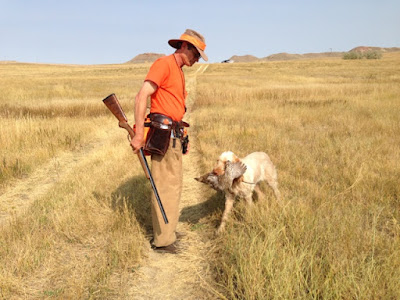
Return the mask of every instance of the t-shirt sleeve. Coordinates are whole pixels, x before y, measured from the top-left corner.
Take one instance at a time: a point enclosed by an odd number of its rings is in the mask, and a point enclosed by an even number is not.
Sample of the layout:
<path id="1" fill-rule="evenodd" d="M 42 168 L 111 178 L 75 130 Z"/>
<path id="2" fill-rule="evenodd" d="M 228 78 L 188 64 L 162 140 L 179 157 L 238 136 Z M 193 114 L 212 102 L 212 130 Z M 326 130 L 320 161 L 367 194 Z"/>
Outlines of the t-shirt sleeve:
<path id="1" fill-rule="evenodd" d="M 165 60 L 157 59 L 153 64 L 150 68 L 150 69 L 145 79 L 146 80 L 154 82 L 158 87 L 162 86 L 163 83 L 168 76 L 169 72 L 169 68 L 167 63 Z"/>

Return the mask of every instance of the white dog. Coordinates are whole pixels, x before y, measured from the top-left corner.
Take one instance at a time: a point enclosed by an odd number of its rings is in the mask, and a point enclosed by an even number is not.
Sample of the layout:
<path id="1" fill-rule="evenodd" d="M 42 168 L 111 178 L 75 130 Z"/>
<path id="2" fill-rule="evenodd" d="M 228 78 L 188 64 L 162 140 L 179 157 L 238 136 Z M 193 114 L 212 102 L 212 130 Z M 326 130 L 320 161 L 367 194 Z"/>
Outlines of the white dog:
<path id="1" fill-rule="evenodd" d="M 267 154 L 263 152 L 254 152 L 241 159 L 236 156 L 233 152 L 228 151 L 221 154 L 213 171 L 195 179 L 225 193 L 225 208 L 222 217 L 221 223 L 217 231 L 219 233 L 224 231 L 226 221 L 232 209 L 236 196 L 243 197 L 248 204 L 252 205 L 252 195 L 254 190 L 261 198 L 262 193 L 259 187 L 258 183 L 265 180 L 273 190 L 277 200 L 280 201 L 280 193 L 278 189 L 277 172 L 275 167 Z"/>

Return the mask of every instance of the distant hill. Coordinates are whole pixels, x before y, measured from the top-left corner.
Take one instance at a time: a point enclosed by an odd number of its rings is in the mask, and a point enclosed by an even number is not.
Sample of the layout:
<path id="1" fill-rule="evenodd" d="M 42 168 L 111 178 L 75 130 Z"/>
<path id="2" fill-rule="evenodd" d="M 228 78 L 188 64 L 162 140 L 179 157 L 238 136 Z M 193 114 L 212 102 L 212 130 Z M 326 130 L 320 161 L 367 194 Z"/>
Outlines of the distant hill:
<path id="1" fill-rule="evenodd" d="M 234 62 L 245 62 L 268 61 L 279 61 L 294 60 L 310 58 L 336 57 L 340 57 L 345 53 L 343 52 L 327 52 L 323 53 L 315 53 L 297 54 L 281 53 L 273 54 L 269 56 L 262 58 L 258 58 L 254 56 L 250 55 L 238 56 L 232 56 L 229 60 L 229 61 Z"/>
<path id="2" fill-rule="evenodd" d="M 307 59 L 312 58 L 316 58 L 337 57 L 342 57 L 345 52 L 323 52 L 321 53 L 316 53 L 296 54 L 292 54 L 284 53 L 274 54 L 267 57 L 262 58 L 263 61 L 271 61 L 288 60 Z"/>
<path id="3" fill-rule="evenodd" d="M 383 48 L 381 47 L 359 46 L 354 48 L 347 52 L 333 52 L 311 53 L 300 54 L 280 53 L 270 55 L 266 57 L 261 58 L 251 55 L 245 55 L 241 56 L 235 55 L 228 59 L 223 62 L 242 62 L 249 63 L 247 62 L 268 61 L 285 61 L 290 60 L 309 59 L 318 58 L 339 57 L 343 57 L 344 54 L 350 52 L 363 52 L 371 50 L 374 51 L 381 51 L 382 53 L 386 53 L 400 51 L 400 47 Z M 161 57 L 165 56 L 164 54 L 150 53 L 146 53 L 142 54 L 139 54 L 126 63 L 151 63 Z"/>
<path id="4" fill-rule="evenodd" d="M 398 47 L 385 48 L 379 47 L 378 47 L 361 46 L 354 48 L 348 52 L 363 52 L 372 50 L 373 51 L 390 52 L 395 52 L 400 51 L 400 48 Z"/>
<path id="5" fill-rule="evenodd" d="M 153 62 L 159 58 L 165 56 L 164 54 L 150 53 L 146 53 L 142 54 L 139 54 L 129 61 L 126 63 L 149 63 Z"/>
<path id="6" fill-rule="evenodd" d="M 228 60 L 235 62 L 252 62 L 257 61 L 260 59 L 256 57 L 255 56 L 249 55 L 240 56 L 234 55 Z"/>
<path id="7" fill-rule="evenodd" d="M 338 57 L 342 57 L 346 52 L 324 52 L 320 53 L 311 53 L 299 54 L 281 53 L 273 54 L 264 58 L 260 58 L 250 55 L 239 56 L 235 55 L 231 57 L 228 61 L 233 62 L 246 62 L 269 61 L 280 61 L 293 60 L 304 59 L 317 58 Z M 376 47 L 361 46 L 354 48 L 347 52 L 355 51 L 358 52 L 370 51 L 368 50 L 376 51 L 380 51 L 384 53 L 387 52 L 393 52 L 400 51 L 400 47 L 394 47 L 388 48 Z"/>

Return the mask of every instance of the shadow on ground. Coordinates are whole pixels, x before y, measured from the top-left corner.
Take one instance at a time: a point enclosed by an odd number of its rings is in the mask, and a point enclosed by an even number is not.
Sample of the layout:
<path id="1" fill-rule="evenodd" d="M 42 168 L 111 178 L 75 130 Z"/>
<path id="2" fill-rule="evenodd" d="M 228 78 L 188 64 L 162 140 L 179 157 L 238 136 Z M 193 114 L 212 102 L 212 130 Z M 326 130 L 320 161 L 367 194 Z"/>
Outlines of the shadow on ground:
<path id="1" fill-rule="evenodd" d="M 130 179 L 119 186 L 111 195 L 111 204 L 113 209 L 122 212 L 126 208 L 136 219 L 142 228 L 145 230 L 146 234 L 151 234 L 152 230 L 151 214 L 150 201 L 152 190 L 149 182 L 146 177 L 142 176 L 135 176 Z"/>
<path id="2" fill-rule="evenodd" d="M 218 211 L 222 211 L 224 207 L 224 197 L 223 193 L 219 192 L 212 192 L 208 199 L 203 202 L 190 206 L 184 207 L 181 211 L 181 213 L 179 221 L 188 223 L 193 224 L 197 224 L 201 219 L 206 218 L 212 215 Z"/>
<path id="3" fill-rule="evenodd" d="M 134 216 L 142 228 L 145 230 L 146 234 L 152 234 L 152 228 L 150 201 L 150 199 L 153 192 L 150 184 L 144 176 L 135 176 L 120 185 L 111 195 L 111 205 L 114 210 L 122 212 L 126 209 Z M 179 221 L 191 224 L 198 224 L 202 219 L 207 218 L 207 222 L 211 222 L 210 226 L 217 226 L 218 219 L 213 221 L 208 218 L 218 212 L 222 213 L 224 206 L 224 197 L 223 193 L 213 191 L 206 194 L 206 201 L 193 205 L 182 208 Z"/>

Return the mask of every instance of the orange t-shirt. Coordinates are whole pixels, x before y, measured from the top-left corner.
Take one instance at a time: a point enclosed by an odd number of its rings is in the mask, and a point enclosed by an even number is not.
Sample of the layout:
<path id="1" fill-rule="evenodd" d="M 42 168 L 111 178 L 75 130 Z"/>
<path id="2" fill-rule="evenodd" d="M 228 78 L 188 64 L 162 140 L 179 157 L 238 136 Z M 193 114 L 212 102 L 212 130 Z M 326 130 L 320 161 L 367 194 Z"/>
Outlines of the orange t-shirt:
<path id="1" fill-rule="evenodd" d="M 158 113 L 166 115 L 177 121 L 181 121 L 185 112 L 185 99 L 187 95 L 185 88 L 185 79 L 182 70 L 178 65 L 173 54 L 171 55 L 162 57 L 156 60 L 151 67 L 145 79 L 151 81 L 156 84 L 158 88 L 155 93 L 151 96 L 151 104 L 150 113 Z"/>

